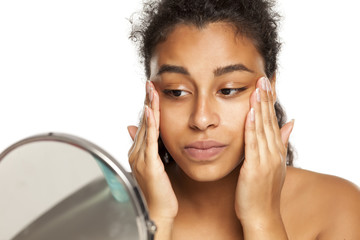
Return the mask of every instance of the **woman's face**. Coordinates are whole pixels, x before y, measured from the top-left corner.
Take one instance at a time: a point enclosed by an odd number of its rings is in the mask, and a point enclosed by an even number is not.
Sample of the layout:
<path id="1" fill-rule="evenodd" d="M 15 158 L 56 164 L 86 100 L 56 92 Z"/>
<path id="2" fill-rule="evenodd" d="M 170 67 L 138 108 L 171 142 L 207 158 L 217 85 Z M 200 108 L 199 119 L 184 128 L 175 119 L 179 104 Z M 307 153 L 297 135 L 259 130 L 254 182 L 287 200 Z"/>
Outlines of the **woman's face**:
<path id="1" fill-rule="evenodd" d="M 240 164 L 244 150 L 244 132 L 245 120 L 250 108 L 249 101 L 250 95 L 255 89 L 256 82 L 260 77 L 265 75 L 263 59 L 249 39 L 240 35 L 235 35 L 234 28 L 227 23 L 212 23 L 201 29 L 191 25 L 178 25 L 168 36 L 166 40 L 157 45 L 151 60 L 151 79 L 160 97 L 160 134 L 165 146 L 180 168 L 191 178 L 198 181 L 212 181 L 220 179 L 227 175 Z"/>

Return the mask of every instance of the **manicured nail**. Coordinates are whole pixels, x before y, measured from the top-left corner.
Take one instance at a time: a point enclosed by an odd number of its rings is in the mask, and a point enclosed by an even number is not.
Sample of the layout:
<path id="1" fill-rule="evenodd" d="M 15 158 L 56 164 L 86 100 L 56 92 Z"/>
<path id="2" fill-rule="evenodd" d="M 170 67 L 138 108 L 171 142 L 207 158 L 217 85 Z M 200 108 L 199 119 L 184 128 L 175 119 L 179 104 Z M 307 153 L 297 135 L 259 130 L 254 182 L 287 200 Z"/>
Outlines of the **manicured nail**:
<path id="1" fill-rule="evenodd" d="M 148 120 L 150 113 L 149 112 L 149 108 L 146 104 L 145 106 L 145 112 L 146 120 Z"/>
<path id="2" fill-rule="evenodd" d="M 259 88 L 256 88 L 256 96 L 257 102 L 261 102 L 261 99 L 260 92 Z"/>
<path id="3" fill-rule="evenodd" d="M 267 82 L 268 92 L 272 92 L 272 89 L 271 84 L 269 79 L 267 79 Z"/>
<path id="4" fill-rule="evenodd" d="M 267 78 L 266 77 L 262 77 L 261 80 L 261 86 L 264 91 L 267 91 Z"/>
<path id="5" fill-rule="evenodd" d="M 289 127 L 285 133 L 284 132 L 285 136 L 284 134 L 284 139 L 282 139 L 283 143 L 287 146 L 286 147 L 288 146 L 289 139 L 294 127 L 294 121 L 296 120 L 292 119 L 290 122 L 292 123 L 290 127 L 290 129 Z"/>
<path id="6" fill-rule="evenodd" d="M 149 100 L 150 104 L 152 103 L 153 97 L 153 89 L 154 88 L 150 87 Z M 152 105 L 150 105 L 150 106 L 151 106 Z"/>
<path id="7" fill-rule="evenodd" d="M 255 117 L 254 108 L 251 108 L 250 113 L 250 118 L 251 122 L 254 122 L 255 121 Z"/>
<path id="8" fill-rule="evenodd" d="M 291 122 L 292 122 L 292 126 L 291 131 L 292 131 L 294 127 L 295 119 L 292 119 Z"/>

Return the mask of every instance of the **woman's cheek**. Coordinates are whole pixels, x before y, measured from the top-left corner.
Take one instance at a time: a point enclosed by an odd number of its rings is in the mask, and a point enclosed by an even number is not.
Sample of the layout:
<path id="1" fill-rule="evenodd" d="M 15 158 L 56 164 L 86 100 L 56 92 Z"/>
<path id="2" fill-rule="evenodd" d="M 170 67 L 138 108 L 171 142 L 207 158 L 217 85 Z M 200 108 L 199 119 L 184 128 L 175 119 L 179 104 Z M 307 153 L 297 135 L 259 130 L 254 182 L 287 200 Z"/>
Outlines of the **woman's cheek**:
<path id="1" fill-rule="evenodd" d="M 175 161 L 179 161 L 182 155 L 181 148 L 182 144 L 182 140 L 191 137 L 187 135 L 190 134 L 188 130 L 188 122 L 186 116 L 187 114 L 184 109 L 179 106 L 175 107 L 173 104 L 169 104 L 163 103 L 162 108 L 160 115 L 160 134 L 163 142 L 166 148 L 171 155 Z"/>
<path id="2" fill-rule="evenodd" d="M 233 129 L 238 131 L 243 129 L 245 125 L 246 117 L 250 109 L 249 101 L 241 100 L 237 100 L 239 101 L 228 101 L 221 104 L 221 114 L 220 112 L 221 119 L 223 124 Z"/>
<path id="3" fill-rule="evenodd" d="M 163 100 L 160 104 L 160 132 L 165 133 L 170 136 L 177 135 L 178 130 L 181 128 L 183 129 L 187 124 L 186 114 L 187 115 L 188 114 L 184 106 L 182 106 L 178 104 L 169 103 L 169 101 Z"/>

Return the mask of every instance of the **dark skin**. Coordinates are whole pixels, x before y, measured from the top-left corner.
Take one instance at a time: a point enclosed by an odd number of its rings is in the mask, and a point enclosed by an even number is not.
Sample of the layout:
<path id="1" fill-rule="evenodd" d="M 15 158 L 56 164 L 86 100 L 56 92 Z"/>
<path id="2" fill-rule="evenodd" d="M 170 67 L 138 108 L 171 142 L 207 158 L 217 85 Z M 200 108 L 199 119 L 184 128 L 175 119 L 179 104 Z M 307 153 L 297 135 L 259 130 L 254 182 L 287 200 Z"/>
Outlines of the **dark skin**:
<path id="1" fill-rule="evenodd" d="M 144 193 L 148 204 L 150 216 L 158 226 L 156 240 L 171 239 L 329 239 L 360 239 L 358 228 L 360 224 L 360 194 L 358 188 L 344 180 L 285 166 L 286 147 L 294 122 L 289 122 L 279 130 L 273 106 L 276 99 L 275 77 L 268 81 L 264 72 L 264 61 L 250 40 L 234 33 L 234 29 L 226 23 L 212 23 L 201 30 L 193 26 L 179 25 L 168 35 L 167 39 L 156 47 L 151 62 L 151 82 L 147 82 L 147 100 L 143 122 L 140 127 L 129 127 L 129 132 L 135 142 L 129 152 L 129 160 L 133 173 Z M 203 150 L 194 150 L 198 155 L 193 155 L 186 150 L 190 143 L 202 140 L 215 140 L 224 146 L 220 152 L 210 155 L 204 160 Z M 160 133 L 166 147 L 176 162 L 163 166 L 157 151 L 157 139 Z"/>

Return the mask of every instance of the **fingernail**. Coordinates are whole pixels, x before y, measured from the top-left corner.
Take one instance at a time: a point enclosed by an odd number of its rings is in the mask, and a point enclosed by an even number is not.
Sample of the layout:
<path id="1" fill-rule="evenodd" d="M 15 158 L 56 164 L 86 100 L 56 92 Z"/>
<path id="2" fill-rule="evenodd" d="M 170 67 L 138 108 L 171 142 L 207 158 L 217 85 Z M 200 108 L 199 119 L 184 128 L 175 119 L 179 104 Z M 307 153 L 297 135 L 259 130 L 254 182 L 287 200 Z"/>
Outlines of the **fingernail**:
<path id="1" fill-rule="evenodd" d="M 267 78 L 266 77 L 262 77 L 261 80 L 261 85 L 263 90 L 266 91 L 267 91 Z"/>
<path id="2" fill-rule="evenodd" d="M 266 80 L 267 78 L 267 86 L 268 90 L 267 88 L 268 92 L 272 92 L 272 89 L 270 81 L 267 77 Z"/>
<path id="3" fill-rule="evenodd" d="M 293 130 L 295 121 L 295 119 L 293 119 L 291 120 L 292 124 L 292 129 L 290 130 Z"/>
<path id="4" fill-rule="evenodd" d="M 261 102 L 261 99 L 260 92 L 259 88 L 256 88 L 256 96 L 257 102 Z"/>
<path id="5" fill-rule="evenodd" d="M 250 118 L 251 122 L 254 122 L 255 121 L 255 117 L 254 108 L 251 108 L 250 113 Z"/>
<path id="6" fill-rule="evenodd" d="M 150 87 L 149 99 L 150 105 L 152 103 L 153 97 L 153 89 L 154 88 Z"/>
<path id="7" fill-rule="evenodd" d="M 145 107 L 145 112 L 146 120 L 148 120 L 149 116 L 149 108 L 146 104 Z"/>
<path id="8" fill-rule="evenodd" d="M 289 139 L 294 127 L 294 123 L 295 121 L 293 118 L 290 122 L 292 123 L 291 127 L 288 131 L 288 139 Z"/>

